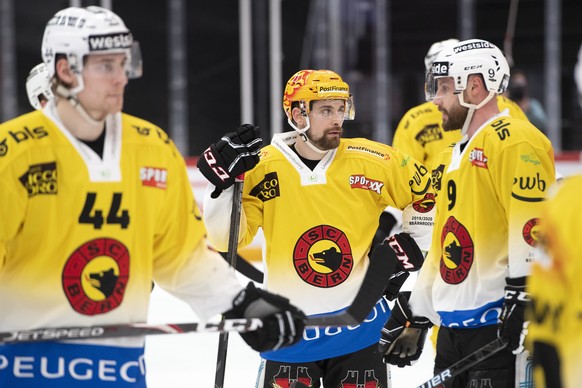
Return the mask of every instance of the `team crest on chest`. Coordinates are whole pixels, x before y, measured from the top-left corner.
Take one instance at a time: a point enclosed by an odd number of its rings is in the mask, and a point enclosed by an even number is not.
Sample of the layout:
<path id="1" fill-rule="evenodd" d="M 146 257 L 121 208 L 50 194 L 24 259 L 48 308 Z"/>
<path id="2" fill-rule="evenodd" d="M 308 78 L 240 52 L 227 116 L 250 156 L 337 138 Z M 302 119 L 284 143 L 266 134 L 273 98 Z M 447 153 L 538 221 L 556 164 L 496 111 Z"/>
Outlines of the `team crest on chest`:
<path id="1" fill-rule="evenodd" d="M 101 238 L 87 242 L 75 250 L 68 258 L 63 270 L 62 279 L 63 289 L 72 308 L 80 314 L 92 316 L 106 313 L 118 307 L 122 302 L 125 292 L 129 275 L 130 256 L 127 247 L 119 241 L 111 238 Z"/>
<path id="2" fill-rule="evenodd" d="M 524 239 L 527 244 L 533 247 L 537 244 L 540 239 L 539 218 L 532 218 L 526 222 L 522 230 L 522 234 Z"/>
<path id="3" fill-rule="evenodd" d="M 440 271 L 441 277 L 447 284 L 459 284 L 464 281 L 467 277 L 474 260 L 474 245 L 468 230 L 457 220 L 451 216 L 448 219 L 442 230 L 441 237 L 441 245 L 442 249 L 440 261 Z"/>
<path id="4" fill-rule="evenodd" d="M 341 230 L 329 225 L 320 225 L 310 229 L 303 233 L 297 242 L 294 249 L 293 256 L 294 266 L 299 276 L 307 283 L 314 286 L 324 288 L 330 288 L 338 285 L 344 282 L 348 277 L 353 267 L 353 260 L 352 251 L 347 236 Z"/>

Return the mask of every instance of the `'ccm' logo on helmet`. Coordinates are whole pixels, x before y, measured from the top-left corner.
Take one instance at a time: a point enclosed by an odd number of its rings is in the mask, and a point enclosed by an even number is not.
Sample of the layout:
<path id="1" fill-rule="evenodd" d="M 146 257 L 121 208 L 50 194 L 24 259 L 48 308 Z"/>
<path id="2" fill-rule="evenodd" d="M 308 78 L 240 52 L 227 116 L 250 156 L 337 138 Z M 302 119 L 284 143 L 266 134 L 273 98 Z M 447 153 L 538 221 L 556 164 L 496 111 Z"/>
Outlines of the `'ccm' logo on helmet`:
<path id="1" fill-rule="evenodd" d="M 449 73 L 449 62 L 434 62 L 432 66 L 432 70 L 431 71 L 433 75 L 438 76 L 448 75 Z"/>
<path id="2" fill-rule="evenodd" d="M 97 51 L 117 49 L 126 49 L 131 48 L 133 42 L 133 38 L 131 33 L 113 33 L 115 34 L 97 35 L 93 35 L 89 37 L 89 51 Z"/>

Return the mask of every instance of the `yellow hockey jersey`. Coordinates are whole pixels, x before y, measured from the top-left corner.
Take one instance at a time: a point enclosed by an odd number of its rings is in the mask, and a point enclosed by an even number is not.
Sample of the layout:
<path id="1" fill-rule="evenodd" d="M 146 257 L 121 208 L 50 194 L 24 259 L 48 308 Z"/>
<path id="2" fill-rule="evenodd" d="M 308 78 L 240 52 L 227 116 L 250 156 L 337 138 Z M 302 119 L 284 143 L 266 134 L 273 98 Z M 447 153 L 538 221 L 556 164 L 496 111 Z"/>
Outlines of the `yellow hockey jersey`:
<path id="1" fill-rule="evenodd" d="M 411 304 L 415 314 L 427 316 L 437 324 L 449 327 L 469 327 L 496 324 L 503 300 L 506 277 L 528 276 L 534 255 L 534 245 L 537 240 L 542 201 L 555 178 L 553 151 L 549 140 L 527 121 L 517 120 L 502 113 L 489 120 L 467 141 L 463 140 L 439 154 L 433 166 L 432 176 L 436 199 L 436 211 L 432 245 L 413 289 Z"/>
<path id="2" fill-rule="evenodd" d="M 207 248 L 205 229 L 190 186 L 184 161 L 167 135 L 159 128 L 143 120 L 124 114 L 108 116 L 102 158 L 64 129 L 52 102 L 43 110 L 24 115 L 0 125 L 0 283 L 0 331 L 35 329 L 41 327 L 60 327 L 139 322 L 146 320 L 152 282 L 187 301 L 201 317 L 209 317 L 229 309 L 233 298 L 242 288 L 223 259 Z M 0 386 L 37 387 L 91 386 L 145 387 L 143 360 L 143 337 L 94 341 L 34 343 L 0 346 Z"/>
<path id="3" fill-rule="evenodd" d="M 582 263 L 580 259 L 582 251 L 582 218 L 579 211 L 576 211 L 578 199 L 582 190 L 582 176 L 566 177 L 554 187 L 545 207 L 540 227 L 543 245 L 550 259 L 534 263 L 528 285 L 528 291 L 532 293 L 533 309 L 528 317 L 530 321 L 528 341 L 540 341 L 554 346 L 560 359 L 562 383 L 564 388 L 578 387 L 582 378 L 582 315 Z M 536 373 L 536 387 L 545 387 L 543 379 Z"/>
<path id="4" fill-rule="evenodd" d="M 313 170 L 309 169 L 289 146 L 298 140 L 296 131 L 273 136 L 272 143 L 261 151 L 261 159 L 256 167 L 245 174 L 243 197 L 243 218 L 240 245 L 244 246 L 251 242 L 258 229 L 262 227 L 265 238 L 264 263 L 266 269 L 265 284 L 269 291 L 284 295 L 308 315 L 325 314 L 340 311 L 349 305 L 359 289 L 368 266 L 368 255 L 381 212 L 388 206 L 415 212 L 414 222 L 428 224 L 427 234 L 432 226 L 432 198 L 429 194 L 430 174 L 423 165 L 392 147 L 364 139 L 342 139 L 338 148 L 329 151 Z M 370 319 L 358 327 L 309 330 L 305 332 L 303 341 L 291 347 L 263 354 L 265 358 L 280 361 L 313 361 L 349 353 L 371 345 L 379 340 L 380 330 L 388 315 L 388 306 L 383 299 L 377 305 Z M 229 215 L 223 212 L 222 221 L 216 212 L 230 207 L 212 203 L 205 197 L 204 214 L 210 239 L 217 248 L 223 250 L 227 248 L 226 232 L 219 227 Z"/>
<path id="5" fill-rule="evenodd" d="M 436 106 L 431 102 L 426 102 L 407 111 L 402 118 L 399 123 L 394 134 L 392 145 L 396 148 L 418 160 L 425 165 L 429 169 L 433 167 L 433 163 L 438 154 L 449 145 L 458 141 L 461 139 L 460 130 L 445 131 L 442 127 L 442 115 Z M 519 119 L 527 120 L 526 115 L 515 102 L 503 96 L 497 96 L 497 102 L 500 112 L 508 108 L 510 116 Z"/>

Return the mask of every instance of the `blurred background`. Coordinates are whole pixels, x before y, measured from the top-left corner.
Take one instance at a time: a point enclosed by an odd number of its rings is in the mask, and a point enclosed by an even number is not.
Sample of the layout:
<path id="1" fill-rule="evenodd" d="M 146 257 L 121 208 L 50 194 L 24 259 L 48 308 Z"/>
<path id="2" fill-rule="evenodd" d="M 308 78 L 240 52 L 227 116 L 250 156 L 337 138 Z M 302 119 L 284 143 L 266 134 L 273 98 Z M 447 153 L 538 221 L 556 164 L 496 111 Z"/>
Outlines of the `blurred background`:
<path id="1" fill-rule="evenodd" d="M 288 130 L 281 104 L 284 84 L 296 71 L 305 68 L 327 68 L 338 72 L 350 86 L 356 102 L 356 120 L 345 124 L 347 137 L 363 136 L 390 144 L 395 126 L 406 111 L 424 100 L 424 56 L 433 42 L 451 38 L 482 38 L 497 44 L 527 76 L 529 97 L 538 100 L 545 112 L 545 131 L 557 151 L 582 150 L 582 114 L 577 101 L 573 70 L 582 40 L 582 0 L 225 0 L 221 1 L 141 0 L 64 1 L 59 0 L 0 0 L 0 119 L 4 121 L 30 110 L 25 90 L 25 81 L 30 69 L 41 61 L 40 49 L 44 25 L 55 12 L 70 5 L 80 6 L 99 5 L 110 8 L 122 18 L 140 43 L 144 62 L 144 76 L 128 84 L 124 111 L 151 121 L 168 131 L 185 156 L 196 156 L 219 136 L 238 127 L 242 121 L 260 125 L 265 141 L 274 133 Z"/>

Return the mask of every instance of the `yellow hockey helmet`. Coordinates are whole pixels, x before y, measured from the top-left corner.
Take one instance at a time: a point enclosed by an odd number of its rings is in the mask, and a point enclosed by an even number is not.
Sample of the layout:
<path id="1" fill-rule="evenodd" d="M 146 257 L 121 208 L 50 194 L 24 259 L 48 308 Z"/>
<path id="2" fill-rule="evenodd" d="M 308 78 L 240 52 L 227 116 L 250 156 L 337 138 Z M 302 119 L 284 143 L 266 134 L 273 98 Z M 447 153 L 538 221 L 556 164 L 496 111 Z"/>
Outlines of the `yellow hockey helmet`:
<path id="1" fill-rule="evenodd" d="M 336 72 L 328 70 L 301 70 L 293 75 L 289 80 L 286 85 L 283 98 L 283 108 L 288 118 L 291 120 L 292 102 L 300 102 L 307 115 L 309 112 L 309 102 L 315 100 L 327 100 L 336 99 L 345 100 L 346 106 L 344 120 L 352 120 L 355 116 L 355 109 L 352 97 L 349 91 L 349 87 Z"/>

